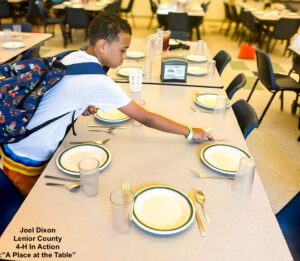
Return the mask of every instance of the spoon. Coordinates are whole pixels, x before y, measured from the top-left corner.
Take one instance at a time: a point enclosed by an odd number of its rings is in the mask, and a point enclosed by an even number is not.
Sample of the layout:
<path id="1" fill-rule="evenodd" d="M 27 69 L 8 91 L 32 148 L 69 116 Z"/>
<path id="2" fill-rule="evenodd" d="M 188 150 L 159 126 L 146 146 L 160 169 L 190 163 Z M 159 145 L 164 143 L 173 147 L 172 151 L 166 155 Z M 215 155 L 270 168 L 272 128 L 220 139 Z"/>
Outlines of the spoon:
<path id="1" fill-rule="evenodd" d="M 206 211 L 204 207 L 205 197 L 202 191 L 198 190 L 197 190 L 195 194 L 196 200 L 201 206 L 203 210 L 207 223 L 211 223 Z"/>
<path id="2" fill-rule="evenodd" d="M 56 183 L 46 183 L 46 185 L 53 186 L 60 186 L 64 187 L 71 192 L 77 191 L 77 190 L 81 188 L 81 184 L 79 183 L 70 183 L 66 184 Z"/>

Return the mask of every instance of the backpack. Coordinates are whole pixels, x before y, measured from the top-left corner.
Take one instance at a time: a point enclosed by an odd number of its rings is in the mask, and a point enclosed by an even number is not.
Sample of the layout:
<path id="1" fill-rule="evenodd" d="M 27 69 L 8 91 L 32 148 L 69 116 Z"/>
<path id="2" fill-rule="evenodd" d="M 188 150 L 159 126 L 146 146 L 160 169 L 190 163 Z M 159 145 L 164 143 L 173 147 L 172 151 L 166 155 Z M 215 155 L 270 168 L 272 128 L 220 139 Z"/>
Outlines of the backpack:
<path id="1" fill-rule="evenodd" d="M 11 64 L 5 64 L 0 66 L 0 145 L 16 142 L 28 136 L 34 132 L 46 126 L 56 120 L 64 116 L 70 112 L 64 114 L 50 120 L 30 130 L 25 129 L 27 125 L 33 116 L 44 94 L 58 83 L 65 75 L 92 74 L 106 74 L 106 70 L 101 65 L 92 62 L 88 63 L 74 64 L 65 66 L 60 60 L 73 51 L 67 51 L 56 56 L 48 58 L 43 58 L 26 60 Z"/>

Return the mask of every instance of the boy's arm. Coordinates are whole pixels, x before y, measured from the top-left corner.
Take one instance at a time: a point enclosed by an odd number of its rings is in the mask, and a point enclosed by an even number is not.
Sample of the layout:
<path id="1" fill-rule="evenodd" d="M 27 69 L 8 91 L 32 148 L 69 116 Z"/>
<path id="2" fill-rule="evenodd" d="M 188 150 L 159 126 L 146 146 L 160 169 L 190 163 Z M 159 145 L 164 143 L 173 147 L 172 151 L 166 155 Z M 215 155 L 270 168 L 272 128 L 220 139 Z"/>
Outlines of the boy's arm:
<path id="1" fill-rule="evenodd" d="M 190 131 L 189 127 L 173 121 L 167 118 L 157 114 L 150 112 L 146 110 L 135 102 L 131 101 L 129 104 L 123 107 L 119 108 L 120 111 L 132 118 L 149 127 L 162 131 L 175 134 L 182 135 L 186 137 L 189 135 Z M 193 136 L 193 141 L 201 142 L 207 140 L 213 140 L 213 137 L 202 129 L 200 128 L 192 128 Z"/>

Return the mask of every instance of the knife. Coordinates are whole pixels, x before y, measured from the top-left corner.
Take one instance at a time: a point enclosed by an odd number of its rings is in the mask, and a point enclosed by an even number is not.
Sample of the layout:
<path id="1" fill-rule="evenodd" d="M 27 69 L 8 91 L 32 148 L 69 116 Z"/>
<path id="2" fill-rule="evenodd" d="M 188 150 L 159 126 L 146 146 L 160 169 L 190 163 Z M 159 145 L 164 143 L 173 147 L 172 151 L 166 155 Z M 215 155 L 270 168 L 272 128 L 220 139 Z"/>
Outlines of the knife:
<path id="1" fill-rule="evenodd" d="M 195 212 L 196 218 L 200 232 L 203 237 L 206 237 L 206 232 L 202 221 L 198 211 L 197 208 L 195 199 L 195 195 L 194 191 L 192 191 L 188 193 L 188 196 L 191 200 L 195 209 Z"/>
<path id="2" fill-rule="evenodd" d="M 45 175 L 44 177 L 46 178 L 58 180 L 64 181 L 79 182 L 80 182 L 80 179 L 66 178 L 53 176 L 49 175 Z"/>

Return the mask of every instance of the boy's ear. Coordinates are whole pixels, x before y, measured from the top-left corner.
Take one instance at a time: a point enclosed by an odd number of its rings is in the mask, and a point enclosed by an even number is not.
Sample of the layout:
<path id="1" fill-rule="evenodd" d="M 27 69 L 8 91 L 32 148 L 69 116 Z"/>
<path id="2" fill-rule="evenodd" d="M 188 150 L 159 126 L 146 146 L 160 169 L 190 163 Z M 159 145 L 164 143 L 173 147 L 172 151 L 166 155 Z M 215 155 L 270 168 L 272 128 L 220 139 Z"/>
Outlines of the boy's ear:
<path id="1" fill-rule="evenodd" d="M 107 41 L 103 39 L 99 39 L 101 40 L 98 40 L 95 47 L 96 47 L 97 51 L 98 52 L 103 53 L 106 45 L 107 43 Z"/>

